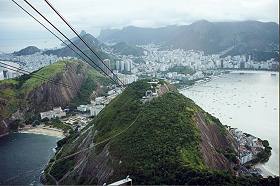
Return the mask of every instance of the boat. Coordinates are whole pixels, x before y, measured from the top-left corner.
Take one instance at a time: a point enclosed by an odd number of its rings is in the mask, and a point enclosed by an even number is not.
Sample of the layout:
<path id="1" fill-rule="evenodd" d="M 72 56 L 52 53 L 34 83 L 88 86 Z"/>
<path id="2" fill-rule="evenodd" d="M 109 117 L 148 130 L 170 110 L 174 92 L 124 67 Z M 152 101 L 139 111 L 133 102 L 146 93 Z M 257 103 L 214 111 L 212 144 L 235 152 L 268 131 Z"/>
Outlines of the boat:
<path id="1" fill-rule="evenodd" d="M 271 76 L 276 76 L 276 73 L 271 73 Z"/>

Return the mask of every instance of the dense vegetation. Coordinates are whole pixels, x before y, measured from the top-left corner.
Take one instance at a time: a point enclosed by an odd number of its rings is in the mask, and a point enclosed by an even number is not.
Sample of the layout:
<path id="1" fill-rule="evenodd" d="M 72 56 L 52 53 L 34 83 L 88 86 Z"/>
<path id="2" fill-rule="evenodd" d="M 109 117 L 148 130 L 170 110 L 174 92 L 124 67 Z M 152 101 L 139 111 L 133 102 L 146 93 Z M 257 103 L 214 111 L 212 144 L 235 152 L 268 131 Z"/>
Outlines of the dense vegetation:
<path id="1" fill-rule="evenodd" d="M 255 156 L 257 157 L 248 163 L 251 164 L 255 164 L 261 162 L 259 163 L 264 163 L 268 161 L 270 156 L 271 156 L 271 152 L 272 148 L 269 146 L 269 142 L 267 140 L 263 140 L 262 143 L 265 148 Z"/>
<path id="2" fill-rule="evenodd" d="M 191 68 L 187 66 L 175 66 L 171 68 L 167 71 L 172 72 L 176 72 L 180 74 L 184 74 L 187 75 L 187 74 L 191 75 L 195 73 L 195 71 Z"/>
<path id="3" fill-rule="evenodd" d="M 31 55 L 33 54 L 41 51 L 40 49 L 34 46 L 29 46 L 25 48 L 20 50 L 21 51 L 14 52 L 13 54 L 17 56 L 27 55 Z"/>
<path id="4" fill-rule="evenodd" d="M 129 85 L 124 92 L 113 100 L 81 133 L 81 136 L 74 134 L 59 142 L 59 147 L 63 147 L 60 153 L 56 154 L 56 157 L 62 157 L 77 152 L 77 147 L 81 148 L 80 145 L 81 141 L 89 140 L 91 143 L 85 143 L 83 148 L 91 146 L 92 141 L 87 138 L 92 133 L 94 143 L 99 143 L 113 136 L 117 136 L 103 143 L 98 146 L 87 155 L 87 162 L 95 161 L 96 156 L 102 152 L 105 146 L 109 148 L 109 156 L 111 157 L 107 166 L 112 167 L 114 171 L 108 182 L 112 182 L 129 175 L 133 180 L 133 184 L 178 184 L 203 185 L 207 184 L 214 185 L 222 185 L 229 184 L 234 185 L 245 184 L 243 185 L 274 184 L 278 182 L 277 178 L 262 179 L 257 177 L 234 177 L 230 172 L 213 170 L 207 167 L 202 157 L 199 146 L 200 142 L 200 131 L 195 124 L 194 117 L 195 113 L 202 112 L 208 124 L 215 125 L 219 125 L 221 134 L 225 132 L 217 118 L 212 117 L 201 109 L 191 100 L 183 96 L 176 91 L 167 93 L 144 104 L 141 99 L 145 92 L 150 86 L 145 79 Z M 73 170 L 75 159 L 70 159 L 55 163 L 50 173 L 58 179 L 62 177 L 68 170 Z M 92 175 L 77 175 L 73 174 L 66 183 L 78 184 L 97 184 L 99 180 Z M 221 153 L 233 161 L 237 160 L 233 158 L 234 152 L 230 148 Z M 96 172 L 95 167 L 90 167 L 91 171 Z M 97 171 L 103 171 L 100 166 Z M 79 159 L 84 156 L 80 154 Z M 87 130 L 92 126 L 92 130 Z M 84 178 L 79 180 L 78 177 Z M 50 179 L 48 183 L 52 183 Z"/>
<path id="5" fill-rule="evenodd" d="M 110 80 L 106 78 L 102 75 L 96 71 L 88 71 L 87 75 L 86 73 L 85 76 L 85 81 L 82 83 L 80 91 L 79 91 L 77 96 L 71 101 L 70 105 L 71 107 L 75 107 L 82 104 L 88 104 L 90 101 L 90 97 L 94 89 L 95 91 L 102 83 L 103 87 L 104 85 L 108 85 L 110 82 Z M 100 94 L 104 93 L 104 88 L 99 87 Z"/>
<path id="6" fill-rule="evenodd" d="M 26 80 L 23 84 L 21 88 L 21 91 L 25 93 L 25 94 L 31 91 L 35 88 L 46 82 L 57 74 L 63 72 L 65 69 L 66 65 L 66 61 L 60 61 L 50 65 L 49 65 L 37 71 L 32 73 L 32 75 L 37 76 L 43 77 L 45 79 L 39 78 L 30 78 Z"/>
<path id="7" fill-rule="evenodd" d="M 131 45 L 129 45 L 124 42 L 120 42 L 112 46 L 113 51 L 116 53 L 123 55 L 127 55 L 140 56 L 144 55 L 144 50 L 142 48 Z"/>
<path id="8" fill-rule="evenodd" d="M 43 123 L 47 126 L 50 126 L 55 128 L 63 130 L 65 133 L 73 129 L 72 128 L 72 127 L 66 124 L 65 124 L 58 119 L 59 118 L 56 118 L 52 119 L 49 121 Z"/>

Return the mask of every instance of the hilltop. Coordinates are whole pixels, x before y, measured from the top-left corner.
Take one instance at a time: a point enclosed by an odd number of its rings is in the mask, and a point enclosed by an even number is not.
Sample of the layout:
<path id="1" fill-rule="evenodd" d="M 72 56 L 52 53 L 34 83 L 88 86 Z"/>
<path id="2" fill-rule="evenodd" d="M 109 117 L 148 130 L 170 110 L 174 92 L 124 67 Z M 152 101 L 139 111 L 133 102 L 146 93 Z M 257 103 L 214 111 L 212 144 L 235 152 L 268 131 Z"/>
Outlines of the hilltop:
<path id="1" fill-rule="evenodd" d="M 34 46 L 29 46 L 25 48 L 13 53 L 14 55 L 18 56 L 27 55 L 31 55 L 33 54 L 41 51 L 40 49 Z"/>
<path id="2" fill-rule="evenodd" d="M 88 65 L 79 61 L 64 60 L 42 68 L 34 72 L 30 75 L 23 75 L 17 78 L 0 81 L 0 92 L 1 96 L 0 100 L 1 104 L 0 111 L 0 134 L 4 134 L 10 130 L 16 130 L 18 126 L 26 122 L 29 124 L 33 120 L 37 118 L 39 113 L 53 108 L 59 106 L 63 107 L 68 106 L 75 106 L 81 104 L 87 103 L 90 101 L 90 97 L 93 91 L 101 92 L 101 85 L 108 85 L 110 81 L 105 77 Z M 48 81 L 51 80 L 60 83 L 60 84 L 55 84 Z M 36 74 L 45 79 L 35 78 Z M 63 84 L 69 85 L 72 88 L 68 88 L 61 84 Z"/>
<path id="3" fill-rule="evenodd" d="M 75 133 L 58 142 L 57 154 L 51 159 L 42 179 L 45 184 L 99 184 L 110 183 L 125 178 L 128 174 L 133 180 L 133 184 L 201 184 L 236 184 L 241 182 L 255 184 L 259 181 L 252 178 L 237 178 L 233 176 L 234 171 L 233 167 L 236 154 L 236 146 L 232 137 L 218 119 L 205 112 L 191 100 L 178 93 L 175 88 L 161 81 L 157 87 L 152 87 L 145 79 L 131 84 L 125 89 L 122 94 L 112 100 L 90 124 L 78 133 Z M 153 91 L 158 90 L 158 96 L 145 102 L 142 97 L 149 89 Z"/>
<path id="4" fill-rule="evenodd" d="M 114 53 L 120 54 L 123 55 L 129 55 L 140 56 L 144 55 L 144 49 L 143 49 L 139 47 L 134 46 L 126 44 L 125 42 L 119 42 L 112 46 L 111 47 Z"/>

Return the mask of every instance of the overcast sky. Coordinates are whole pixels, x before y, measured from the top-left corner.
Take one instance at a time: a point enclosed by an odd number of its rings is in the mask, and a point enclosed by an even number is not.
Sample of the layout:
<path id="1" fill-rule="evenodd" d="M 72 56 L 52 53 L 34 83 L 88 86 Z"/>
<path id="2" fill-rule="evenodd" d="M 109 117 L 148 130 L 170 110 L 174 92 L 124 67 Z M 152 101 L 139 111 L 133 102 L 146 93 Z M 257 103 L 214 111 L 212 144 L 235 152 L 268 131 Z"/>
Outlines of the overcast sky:
<path id="1" fill-rule="evenodd" d="M 110 28 L 121 28 L 130 25 L 145 27 L 160 27 L 168 25 L 177 25 L 190 24 L 198 20 L 204 19 L 210 21 L 231 21 L 254 20 L 269 22 L 275 22 L 279 23 L 279 0 L 49 0 L 78 31 L 85 30 L 97 37 L 101 29 Z M 43 28 L 15 5 L 11 0 L 0 0 L 0 51 L 9 52 L 22 48 L 29 45 L 35 45 L 41 48 L 57 46 L 59 42 Z M 28 0 L 72 38 L 73 35 L 63 24 L 51 10 L 43 0 Z M 15 0 L 20 4 L 27 8 L 26 4 L 21 0 Z"/>

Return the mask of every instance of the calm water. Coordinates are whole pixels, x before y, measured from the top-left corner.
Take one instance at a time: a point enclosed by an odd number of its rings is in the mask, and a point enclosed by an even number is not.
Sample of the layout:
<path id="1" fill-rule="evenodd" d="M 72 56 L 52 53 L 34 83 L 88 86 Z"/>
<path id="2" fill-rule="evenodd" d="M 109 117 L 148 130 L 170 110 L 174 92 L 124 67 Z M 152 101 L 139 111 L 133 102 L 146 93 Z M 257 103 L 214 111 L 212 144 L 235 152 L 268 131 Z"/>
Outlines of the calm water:
<path id="1" fill-rule="evenodd" d="M 257 137 L 268 140 L 272 149 L 272 155 L 269 160 L 263 167 L 275 175 L 279 175 L 279 73 L 272 77 L 270 72 L 262 72 L 248 71 L 243 74 L 239 72 L 234 72 L 215 78 L 209 82 L 195 84 L 195 85 L 189 88 L 181 90 L 181 93 L 194 100 L 197 104 L 208 112 L 217 117 L 218 117 L 223 124 L 238 128 Z"/>
<path id="2" fill-rule="evenodd" d="M 31 134 L 15 133 L 4 137 L 0 138 L 0 184 L 10 185 L 15 184 L 25 185 L 34 184 L 36 185 L 40 183 L 39 178 L 41 172 L 53 154 L 53 149 L 56 145 L 57 138 L 43 135 Z"/>

